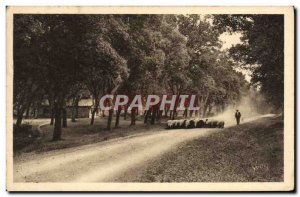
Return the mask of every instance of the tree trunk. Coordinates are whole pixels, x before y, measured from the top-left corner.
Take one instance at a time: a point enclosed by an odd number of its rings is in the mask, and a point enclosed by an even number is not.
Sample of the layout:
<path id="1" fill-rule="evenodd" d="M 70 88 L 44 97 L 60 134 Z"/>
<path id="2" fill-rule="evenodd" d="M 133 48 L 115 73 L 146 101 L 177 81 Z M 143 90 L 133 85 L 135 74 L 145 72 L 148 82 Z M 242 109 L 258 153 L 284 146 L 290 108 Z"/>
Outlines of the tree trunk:
<path id="1" fill-rule="evenodd" d="M 212 107 L 213 106 L 209 105 L 208 110 L 208 115 L 211 116 Z"/>
<path id="2" fill-rule="evenodd" d="M 55 115 L 54 110 L 52 107 L 51 112 L 51 116 L 50 125 L 53 125 L 54 123 L 54 113 Z"/>
<path id="3" fill-rule="evenodd" d="M 165 113 L 164 117 L 167 118 L 168 116 L 168 111 L 170 110 L 165 109 Z"/>
<path id="4" fill-rule="evenodd" d="M 63 108 L 62 110 L 63 118 L 62 116 L 63 119 L 62 124 L 63 128 L 67 128 L 67 112 L 65 108 Z"/>
<path id="5" fill-rule="evenodd" d="M 53 99 L 48 98 L 50 113 L 50 125 L 53 125 L 54 123 L 54 106 Z"/>
<path id="6" fill-rule="evenodd" d="M 34 104 L 33 105 L 33 112 L 32 117 L 34 118 L 36 115 L 36 108 Z"/>
<path id="7" fill-rule="evenodd" d="M 37 107 L 33 110 L 35 110 L 34 117 L 32 118 L 37 119 L 38 117 L 38 111 L 39 109 Z"/>
<path id="8" fill-rule="evenodd" d="M 183 114 L 184 119 L 185 118 L 187 118 L 187 115 L 188 111 L 186 107 Z"/>
<path id="9" fill-rule="evenodd" d="M 173 111 L 171 109 L 170 112 L 169 118 L 172 119 L 172 117 Z"/>
<path id="10" fill-rule="evenodd" d="M 35 114 L 34 119 L 38 119 L 39 113 L 38 113 L 40 108 L 40 104 L 38 102 L 36 105 L 36 109 L 37 113 Z"/>
<path id="11" fill-rule="evenodd" d="M 92 112 L 92 114 L 91 123 L 89 124 L 93 125 L 94 124 L 94 120 L 95 114 L 98 110 L 99 104 L 99 99 L 97 98 L 95 98 L 94 108 Z M 103 113 L 104 115 L 104 111 L 103 109 Z"/>
<path id="12" fill-rule="evenodd" d="M 124 120 L 128 119 L 127 118 L 127 112 L 128 110 L 125 106 L 124 113 Z"/>
<path id="13" fill-rule="evenodd" d="M 21 125 L 23 118 L 23 114 L 24 110 L 21 110 L 21 112 L 19 112 L 17 116 L 16 126 L 18 129 Z"/>
<path id="14" fill-rule="evenodd" d="M 55 110 L 55 119 L 54 128 L 53 137 L 53 141 L 60 140 L 61 138 L 61 131 L 62 127 L 61 120 L 62 120 L 61 116 L 62 112 L 61 114 L 62 109 L 61 106 L 60 106 L 56 103 L 54 108 Z"/>
<path id="15" fill-rule="evenodd" d="M 173 110 L 172 115 L 172 120 L 175 120 L 176 112 L 177 111 Z"/>
<path id="16" fill-rule="evenodd" d="M 172 120 L 174 120 L 177 115 L 177 109 L 176 111 L 178 104 L 178 96 L 175 102 L 174 108 L 172 116 Z"/>
<path id="17" fill-rule="evenodd" d="M 201 116 L 201 108 L 202 110 L 201 106 L 202 108 L 202 103 L 200 97 L 201 96 L 197 96 L 198 100 L 197 98 L 198 102 L 198 104 L 199 108 L 200 109 L 196 110 L 197 117 L 200 118 Z"/>
<path id="18" fill-rule="evenodd" d="M 25 118 L 28 119 L 29 117 L 29 115 L 30 105 L 29 105 L 26 110 L 26 113 Z"/>
<path id="19" fill-rule="evenodd" d="M 152 112 L 151 120 L 151 124 L 155 124 L 156 115 L 157 113 L 156 114 L 156 109 L 153 109 Z"/>
<path id="20" fill-rule="evenodd" d="M 117 110 L 116 117 L 115 127 L 119 127 L 119 122 L 121 111 L 122 110 Z"/>
<path id="21" fill-rule="evenodd" d="M 157 114 L 156 119 L 157 121 L 161 121 L 160 120 L 163 114 L 163 110 L 157 110 Z"/>
<path id="22" fill-rule="evenodd" d="M 108 118 L 107 127 L 108 130 L 111 130 L 111 125 L 113 114 L 113 108 L 109 110 L 109 114 Z"/>
<path id="23" fill-rule="evenodd" d="M 72 115 L 70 116 L 72 116 L 71 120 L 72 122 L 76 122 L 76 109 L 73 105 L 72 110 Z"/>
<path id="24" fill-rule="evenodd" d="M 192 110 L 190 110 L 189 113 L 189 118 L 193 117 L 192 116 L 194 111 Z"/>
<path id="25" fill-rule="evenodd" d="M 131 126 L 135 125 L 135 115 L 136 117 L 135 109 L 131 109 L 131 125 L 130 123 Z"/>
<path id="26" fill-rule="evenodd" d="M 96 108 L 94 108 L 92 112 L 92 115 L 90 125 L 93 125 L 94 123 L 94 117 L 96 112 Z"/>
<path id="27" fill-rule="evenodd" d="M 75 115 L 75 119 L 78 118 L 78 114 L 79 102 L 79 98 L 76 102 Z"/>
<path id="28" fill-rule="evenodd" d="M 74 98 L 73 99 L 72 106 L 72 110 L 71 121 L 74 122 L 75 122 L 78 114 L 78 98 L 76 97 Z"/>
<path id="29" fill-rule="evenodd" d="M 209 104 L 208 99 L 209 101 L 209 93 L 207 93 L 207 95 L 202 99 L 204 99 L 202 103 L 203 108 L 203 112 L 202 116 L 205 117 L 207 114 L 207 109 Z"/>
<path id="30" fill-rule="evenodd" d="M 16 123 L 16 127 L 20 127 L 21 126 L 24 115 L 25 109 L 29 107 L 23 106 L 18 110 L 18 111 Z"/>
<path id="31" fill-rule="evenodd" d="M 203 117 L 206 117 L 207 114 L 206 114 L 208 107 L 208 105 L 205 105 L 203 111 Z"/>
<path id="32" fill-rule="evenodd" d="M 144 123 L 145 125 L 148 121 L 148 118 L 150 114 L 150 110 L 148 110 L 145 112 Z"/>

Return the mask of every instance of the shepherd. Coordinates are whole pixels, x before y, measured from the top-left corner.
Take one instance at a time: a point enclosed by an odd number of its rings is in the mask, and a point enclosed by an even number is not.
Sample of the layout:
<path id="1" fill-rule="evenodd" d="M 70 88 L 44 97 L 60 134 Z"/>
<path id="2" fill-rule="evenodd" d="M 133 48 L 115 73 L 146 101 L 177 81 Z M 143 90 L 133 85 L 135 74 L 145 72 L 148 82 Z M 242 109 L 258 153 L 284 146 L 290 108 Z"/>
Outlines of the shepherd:
<path id="1" fill-rule="evenodd" d="M 241 112 L 240 114 L 239 110 L 236 110 L 235 116 L 237 124 L 238 126 L 240 124 Z"/>

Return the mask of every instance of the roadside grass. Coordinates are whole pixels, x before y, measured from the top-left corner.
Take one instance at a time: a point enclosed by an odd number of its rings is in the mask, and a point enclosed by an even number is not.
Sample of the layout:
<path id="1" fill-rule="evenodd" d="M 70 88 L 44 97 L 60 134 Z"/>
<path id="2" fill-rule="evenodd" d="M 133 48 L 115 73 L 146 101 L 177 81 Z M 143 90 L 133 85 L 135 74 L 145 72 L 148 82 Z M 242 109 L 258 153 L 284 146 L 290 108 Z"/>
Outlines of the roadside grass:
<path id="1" fill-rule="evenodd" d="M 214 133 L 209 136 L 197 139 L 183 144 L 173 151 L 165 154 L 159 160 L 151 161 L 147 165 L 136 170 L 130 174 L 126 174 L 116 181 L 133 182 L 227 182 L 274 182 L 283 181 L 283 121 L 281 116 L 276 118 L 264 118 L 251 122 L 225 129 Z"/>
<path id="2" fill-rule="evenodd" d="M 53 125 L 45 125 L 41 127 L 42 132 L 35 138 L 30 136 L 26 133 L 14 133 L 14 156 L 17 156 L 23 153 L 35 152 L 36 153 L 43 152 L 84 145 L 100 142 L 115 138 L 124 137 L 131 135 L 148 132 L 153 132 L 158 131 L 165 128 L 165 124 L 161 123 L 156 123 L 155 125 L 145 124 L 141 118 L 137 119 L 135 126 L 130 126 L 130 117 L 126 120 L 122 119 L 121 118 L 119 128 L 114 128 L 115 122 L 113 119 L 111 130 L 106 130 L 107 118 L 95 118 L 94 125 L 90 125 L 90 119 L 86 118 L 81 119 L 77 119 L 76 122 L 72 122 L 68 119 L 68 128 L 62 128 L 62 140 L 56 141 L 52 141 Z"/>

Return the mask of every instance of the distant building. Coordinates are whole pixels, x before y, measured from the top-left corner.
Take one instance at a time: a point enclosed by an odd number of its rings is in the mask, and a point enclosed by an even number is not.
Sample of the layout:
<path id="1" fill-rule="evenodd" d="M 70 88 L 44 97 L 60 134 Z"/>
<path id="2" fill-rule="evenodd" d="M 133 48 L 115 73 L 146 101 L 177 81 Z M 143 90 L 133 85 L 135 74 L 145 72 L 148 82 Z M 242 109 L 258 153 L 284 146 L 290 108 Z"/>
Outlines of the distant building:
<path id="1" fill-rule="evenodd" d="M 85 99 L 81 99 L 78 104 L 77 110 L 74 110 L 77 112 L 76 117 L 79 118 L 89 118 L 90 116 L 91 110 L 93 103 L 92 99 L 91 98 L 87 98 Z M 50 118 L 51 116 L 51 109 L 48 100 L 44 100 L 41 104 L 41 105 L 38 109 L 37 117 L 40 118 Z M 70 118 L 72 117 L 72 111 L 73 109 L 72 102 L 68 102 L 66 106 L 67 113 L 67 117 Z"/>

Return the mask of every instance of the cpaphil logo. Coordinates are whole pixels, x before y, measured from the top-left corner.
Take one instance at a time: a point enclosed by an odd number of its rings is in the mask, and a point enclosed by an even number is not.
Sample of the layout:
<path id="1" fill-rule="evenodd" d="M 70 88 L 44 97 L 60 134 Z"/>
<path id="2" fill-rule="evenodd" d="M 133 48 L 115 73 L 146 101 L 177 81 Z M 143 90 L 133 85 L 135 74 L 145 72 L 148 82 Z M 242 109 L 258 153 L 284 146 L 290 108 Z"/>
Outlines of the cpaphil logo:
<path id="1" fill-rule="evenodd" d="M 123 95 L 105 95 L 100 99 L 99 106 L 101 110 L 110 110 L 112 109 L 117 110 L 123 107 L 127 106 L 129 110 L 133 109 L 144 110 L 148 110 L 154 108 L 162 110 L 166 109 L 173 110 L 186 110 L 184 109 L 193 110 L 197 110 L 200 108 L 195 105 L 196 95 L 150 95 L 146 96 L 138 95 L 131 96 Z"/>

